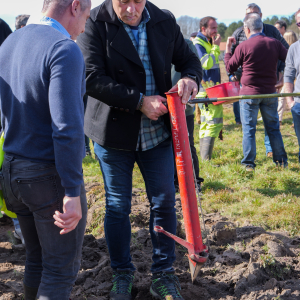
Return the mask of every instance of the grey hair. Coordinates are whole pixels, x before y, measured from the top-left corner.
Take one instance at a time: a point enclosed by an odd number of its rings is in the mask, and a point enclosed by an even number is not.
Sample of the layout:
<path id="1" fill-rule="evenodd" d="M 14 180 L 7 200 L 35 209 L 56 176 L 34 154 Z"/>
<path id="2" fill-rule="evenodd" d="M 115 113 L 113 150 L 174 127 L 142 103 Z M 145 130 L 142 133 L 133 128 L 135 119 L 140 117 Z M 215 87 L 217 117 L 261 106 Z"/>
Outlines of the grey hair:
<path id="1" fill-rule="evenodd" d="M 58 15 L 62 15 L 66 10 L 72 3 L 75 0 L 44 0 L 44 2 L 42 10 L 43 13 L 47 11 L 50 7 L 50 6 L 55 5 L 56 11 Z M 83 11 L 91 4 L 91 0 L 78 0 L 80 1 L 81 11 Z"/>
<path id="2" fill-rule="evenodd" d="M 251 3 L 247 5 L 246 10 L 249 9 L 255 10 L 254 9 L 258 10 L 258 13 L 261 14 L 261 9 L 258 5 L 254 3 Z"/>
<path id="3" fill-rule="evenodd" d="M 249 30 L 250 28 L 250 32 L 253 33 L 261 32 L 263 28 L 263 23 L 260 17 L 257 13 L 251 13 L 247 15 L 246 16 L 244 20 L 244 24 Z"/>
<path id="4" fill-rule="evenodd" d="M 26 26 L 28 20 L 30 16 L 31 15 L 23 14 L 22 15 L 18 15 L 16 18 L 15 22 L 15 26 L 16 30 L 20 29 L 22 25 L 23 26 Z"/>

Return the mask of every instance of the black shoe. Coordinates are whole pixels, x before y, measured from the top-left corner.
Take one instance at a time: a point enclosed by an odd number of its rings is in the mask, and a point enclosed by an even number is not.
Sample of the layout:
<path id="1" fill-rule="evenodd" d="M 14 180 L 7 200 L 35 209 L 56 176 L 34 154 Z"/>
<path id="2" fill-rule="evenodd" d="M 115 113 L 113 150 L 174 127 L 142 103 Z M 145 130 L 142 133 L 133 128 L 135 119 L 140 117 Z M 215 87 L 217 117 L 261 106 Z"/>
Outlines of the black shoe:
<path id="1" fill-rule="evenodd" d="M 200 193 L 202 191 L 201 184 L 202 183 L 204 182 L 204 179 L 200 177 L 197 177 L 196 179 L 197 189 Z"/>
<path id="2" fill-rule="evenodd" d="M 86 151 L 86 156 L 92 156 L 91 151 L 89 150 Z"/>
<path id="3" fill-rule="evenodd" d="M 174 300 L 184 300 L 180 294 L 179 290 L 181 290 L 181 288 L 177 276 L 172 273 L 155 273 L 157 274 L 153 274 L 152 280 L 152 284 L 150 288 L 150 292 L 152 296 L 156 299 L 165 300 L 167 295 L 168 296 L 172 296 Z"/>
<path id="4" fill-rule="evenodd" d="M 130 271 L 114 271 L 113 274 L 113 285 L 112 289 L 110 293 L 110 300 L 130 300 L 132 299 L 131 292 L 132 287 L 134 278 L 134 272 Z"/>

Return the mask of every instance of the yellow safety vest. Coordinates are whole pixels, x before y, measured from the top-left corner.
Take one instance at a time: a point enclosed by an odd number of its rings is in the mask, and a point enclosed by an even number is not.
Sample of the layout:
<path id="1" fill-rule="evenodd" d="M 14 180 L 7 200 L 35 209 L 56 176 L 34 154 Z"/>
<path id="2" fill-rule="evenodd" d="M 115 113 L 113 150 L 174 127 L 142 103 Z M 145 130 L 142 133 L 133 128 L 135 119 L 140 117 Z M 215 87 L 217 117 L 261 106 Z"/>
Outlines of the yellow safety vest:
<path id="1" fill-rule="evenodd" d="M 219 62 L 220 50 L 219 46 L 215 45 L 212 45 L 204 40 L 198 37 L 196 37 L 193 41 L 194 45 L 198 44 L 204 47 L 207 53 L 203 56 L 200 59 L 201 64 L 203 69 L 207 70 L 219 68 Z"/>

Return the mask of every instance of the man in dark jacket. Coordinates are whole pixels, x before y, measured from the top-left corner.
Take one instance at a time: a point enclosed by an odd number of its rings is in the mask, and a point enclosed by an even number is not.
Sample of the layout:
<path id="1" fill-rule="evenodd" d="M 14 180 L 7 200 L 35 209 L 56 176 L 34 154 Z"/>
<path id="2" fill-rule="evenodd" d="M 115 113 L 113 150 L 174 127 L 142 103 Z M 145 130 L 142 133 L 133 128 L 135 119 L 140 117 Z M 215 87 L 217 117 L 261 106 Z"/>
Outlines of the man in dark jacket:
<path id="1" fill-rule="evenodd" d="M 159 9 L 147 0 L 133 1 L 107 0 L 92 11 L 84 33 L 76 40 L 83 53 L 86 64 L 87 80 L 87 94 L 91 97 L 88 102 L 85 117 L 85 134 L 95 141 L 94 150 L 99 159 L 105 185 L 106 199 L 105 233 L 114 274 L 113 287 L 110 295 L 111 299 L 125 300 L 132 299 L 131 292 L 135 268 L 131 262 L 130 247 L 131 226 L 129 217 L 131 205 L 133 163 L 137 162 L 144 178 L 151 209 L 150 216 L 150 230 L 153 247 L 153 264 L 151 270 L 153 274 L 151 293 L 158 299 L 165 299 L 165 295 L 172 294 L 174 299 L 182 299 L 172 265 L 175 259 L 175 242 L 161 233 L 155 233 L 153 229 L 156 224 L 175 235 L 176 229 L 174 174 L 173 157 L 168 110 L 165 105 L 164 93 L 172 89 L 171 72 L 171 64 L 175 65 L 177 71 L 181 72 L 182 78 L 174 88 L 182 98 L 182 102 L 186 103 L 190 95 L 194 98 L 201 80 L 201 68 L 199 60 L 186 44 L 174 17 L 170 12 Z"/>
<path id="2" fill-rule="evenodd" d="M 12 32 L 12 31 L 9 26 L 5 21 L 0 18 L 0 47 L 1 45 L 4 41 Z"/>
<path id="3" fill-rule="evenodd" d="M 288 49 L 289 46 L 285 40 L 276 28 L 272 25 L 267 24 L 263 24 L 262 32 L 268 37 L 274 38 L 280 41 L 284 47 Z M 235 30 L 232 36 L 236 39 L 236 44 L 232 44 L 231 53 L 234 54 L 236 47 L 243 42 L 247 40 L 244 30 L 243 25 L 241 27 Z M 246 15 L 251 13 L 255 13 L 259 14 L 262 19 L 262 13 L 260 8 L 256 3 L 252 3 L 246 6 Z M 278 86 L 283 84 L 282 78 L 283 72 L 285 66 L 284 62 L 279 61 L 278 64 Z M 240 68 L 233 74 L 229 74 L 229 76 L 232 81 L 240 81 L 242 74 L 242 69 Z M 240 115 L 239 102 L 235 102 L 234 109 L 236 120 L 241 120 Z"/>

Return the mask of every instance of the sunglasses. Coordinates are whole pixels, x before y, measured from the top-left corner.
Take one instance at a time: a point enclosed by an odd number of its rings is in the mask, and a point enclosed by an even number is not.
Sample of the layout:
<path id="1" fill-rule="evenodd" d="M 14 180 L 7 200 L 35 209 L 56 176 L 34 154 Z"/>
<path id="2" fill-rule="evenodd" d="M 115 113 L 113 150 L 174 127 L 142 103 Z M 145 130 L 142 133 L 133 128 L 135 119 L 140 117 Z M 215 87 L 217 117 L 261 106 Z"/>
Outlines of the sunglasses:
<path id="1" fill-rule="evenodd" d="M 299 22 L 295 24 L 298 26 L 296 27 L 300 27 L 300 22 Z"/>

